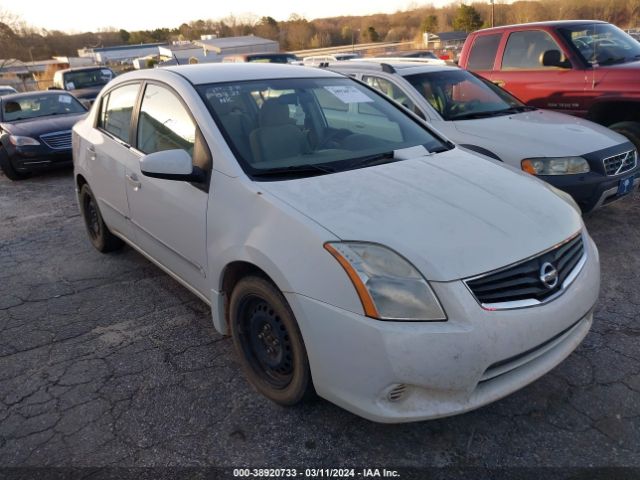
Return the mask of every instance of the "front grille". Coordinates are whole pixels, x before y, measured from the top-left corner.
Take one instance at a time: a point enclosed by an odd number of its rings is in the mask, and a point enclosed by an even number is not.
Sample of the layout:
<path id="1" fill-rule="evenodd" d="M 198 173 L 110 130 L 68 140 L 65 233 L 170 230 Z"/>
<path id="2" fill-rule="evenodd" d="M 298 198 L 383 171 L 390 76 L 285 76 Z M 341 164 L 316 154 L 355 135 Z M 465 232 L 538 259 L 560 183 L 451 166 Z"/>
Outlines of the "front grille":
<path id="1" fill-rule="evenodd" d="M 43 142 L 48 146 L 53 149 L 58 150 L 70 150 L 72 146 L 72 141 L 71 130 L 68 131 L 58 132 L 42 135 L 40 137 Z"/>
<path id="2" fill-rule="evenodd" d="M 609 176 L 614 176 L 631 170 L 636 167 L 637 159 L 637 155 L 635 150 L 631 150 L 617 155 L 606 158 L 603 161 L 606 173 Z"/>
<path id="3" fill-rule="evenodd" d="M 509 302 L 520 302 L 517 306 L 527 306 L 541 303 L 561 290 L 564 283 L 578 265 L 584 255 L 583 235 L 579 234 L 560 245 L 535 257 L 486 275 L 465 281 L 467 285 L 479 302 L 486 308 L 509 308 L 502 304 Z M 557 281 L 551 282 L 547 277 L 547 284 L 544 283 L 541 277 L 553 269 L 557 272 Z"/>

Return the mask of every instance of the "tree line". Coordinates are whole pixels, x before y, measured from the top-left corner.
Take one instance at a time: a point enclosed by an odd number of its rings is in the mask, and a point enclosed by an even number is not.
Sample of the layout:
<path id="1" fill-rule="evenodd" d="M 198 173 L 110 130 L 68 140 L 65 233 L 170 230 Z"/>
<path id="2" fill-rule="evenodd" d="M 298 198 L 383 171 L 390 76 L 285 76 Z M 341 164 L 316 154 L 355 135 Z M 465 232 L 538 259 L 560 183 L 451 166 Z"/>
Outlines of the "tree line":
<path id="1" fill-rule="evenodd" d="M 24 61 L 50 58 L 55 55 L 74 56 L 79 48 L 92 47 L 103 47 L 125 44 L 198 40 L 202 34 L 213 34 L 223 37 L 253 34 L 278 41 L 282 50 L 296 50 L 381 41 L 405 41 L 419 39 L 424 32 L 435 33 L 456 30 L 470 31 L 491 25 L 491 6 L 489 2 L 455 2 L 439 8 L 429 4 L 389 14 L 376 14 L 364 16 L 346 16 L 309 20 L 294 13 L 286 21 L 277 21 L 269 16 L 258 17 L 254 15 L 230 16 L 221 19 L 195 20 L 175 27 L 138 31 L 110 28 L 95 32 L 71 34 L 55 30 L 47 30 L 29 25 L 6 10 L 0 10 L 0 59 L 16 58 Z M 494 23 L 500 25 L 537 21 L 571 19 L 590 19 L 603 20 L 625 28 L 640 26 L 640 0 L 520 0 L 511 2 L 496 0 L 494 7 Z"/>

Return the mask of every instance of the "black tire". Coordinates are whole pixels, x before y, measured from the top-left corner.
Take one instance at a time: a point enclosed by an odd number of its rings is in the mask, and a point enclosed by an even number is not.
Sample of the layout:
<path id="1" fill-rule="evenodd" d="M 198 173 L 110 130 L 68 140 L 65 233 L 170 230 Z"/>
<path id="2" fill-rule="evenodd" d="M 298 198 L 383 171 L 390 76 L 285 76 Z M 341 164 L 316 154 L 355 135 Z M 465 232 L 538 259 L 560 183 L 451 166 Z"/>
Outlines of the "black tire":
<path id="1" fill-rule="evenodd" d="M 93 246 L 100 252 L 105 253 L 119 249 L 125 244 L 122 240 L 111 233 L 104 222 L 98 207 L 97 202 L 88 184 L 84 184 L 80 190 L 79 199 L 80 208 L 85 224 L 89 238 Z"/>
<path id="2" fill-rule="evenodd" d="M 306 349 L 296 320 L 282 293 L 270 282 L 263 278 L 251 276 L 240 280 L 233 290 L 230 300 L 230 327 L 235 348 L 248 381 L 256 390 L 274 402 L 284 406 L 291 406 L 314 397 L 314 393 Z"/>
<path id="3" fill-rule="evenodd" d="M 636 149 L 640 152 L 640 122 L 626 121 L 624 122 L 620 122 L 609 126 L 609 128 L 625 136 L 635 145 Z"/>
<path id="4" fill-rule="evenodd" d="M 9 180 L 17 181 L 25 179 L 32 175 L 29 173 L 18 172 L 13 166 L 5 149 L 0 145 L 0 167 L 6 176 Z"/>

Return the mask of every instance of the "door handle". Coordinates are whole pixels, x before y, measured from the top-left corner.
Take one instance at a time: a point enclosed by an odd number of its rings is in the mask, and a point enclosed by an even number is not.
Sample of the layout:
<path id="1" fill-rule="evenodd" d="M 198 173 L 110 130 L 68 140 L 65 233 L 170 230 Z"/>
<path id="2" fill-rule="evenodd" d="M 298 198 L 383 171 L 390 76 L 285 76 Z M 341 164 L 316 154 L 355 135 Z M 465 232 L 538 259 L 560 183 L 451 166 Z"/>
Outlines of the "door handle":
<path id="1" fill-rule="evenodd" d="M 138 191 L 141 187 L 141 183 L 138 180 L 137 176 L 134 174 L 126 174 L 125 176 L 130 185 L 132 186 L 134 191 Z"/>
<path id="2" fill-rule="evenodd" d="M 96 151 L 94 146 L 92 145 L 86 148 L 89 153 L 89 156 L 90 160 L 95 161 L 96 159 Z"/>
<path id="3" fill-rule="evenodd" d="M 361 128 L 359 129 L 365 128 L 365 124 L 362 122 L 355 122 L 354 126 L 357 128 Z"/>
<path id="4" fill-rule="evenodd" d="M 506 82 L 503 80 L 494 80 L 491 82 L 498 86 L 502 88 L 506 85 Z"/>

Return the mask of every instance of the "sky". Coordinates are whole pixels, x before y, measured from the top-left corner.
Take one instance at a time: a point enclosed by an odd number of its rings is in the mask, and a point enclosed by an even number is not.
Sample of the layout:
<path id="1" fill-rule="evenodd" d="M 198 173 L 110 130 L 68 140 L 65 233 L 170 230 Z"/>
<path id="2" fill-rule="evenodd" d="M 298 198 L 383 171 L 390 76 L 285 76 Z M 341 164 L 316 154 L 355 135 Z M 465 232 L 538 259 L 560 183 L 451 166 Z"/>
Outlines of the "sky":
<path id="1" fill-rule="evenodd" d="M 9 11 L 20 16 L 22 20 L 35 27 L 72 32 L 86 32 L 111 27 L 133 31 L 165 27 L 174 28 L 183 23 L 199 19 L 220 19 L 232 14 L 238 16 L 249 13 L 262 17 L 270 16 L 278 20 L 285 20 L 293 13 L 298 13 L 308 19 L 345 15 L 362 15 L 374 13 L 390 13 L 428 3 L 440 6 L 451 2 L 451 0 L 426 0 L 422 1 L 400 0 L 301 0 L 297 1 L 259 0 L 208 1 L 204 0 L 175 0 L 171 2 L 143 2 L 135 0 L 110 0 L 106 1 L 86 0 L 36 0 L 14 1 L 0 0 L 0 10 Z"/>

